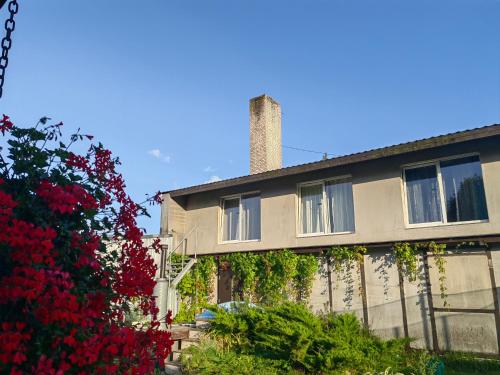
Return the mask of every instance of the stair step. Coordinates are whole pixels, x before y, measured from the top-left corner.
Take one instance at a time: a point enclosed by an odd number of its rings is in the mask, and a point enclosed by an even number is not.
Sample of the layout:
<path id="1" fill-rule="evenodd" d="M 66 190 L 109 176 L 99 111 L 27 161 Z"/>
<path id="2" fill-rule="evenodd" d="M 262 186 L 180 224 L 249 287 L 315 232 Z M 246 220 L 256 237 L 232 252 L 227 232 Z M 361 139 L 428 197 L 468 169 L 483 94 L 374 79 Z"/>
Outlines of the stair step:
<path id="1" fill-rule="evenodd" d="M 180 363 L 179 364 L 175 363 L 170 363 L 165 366 L 165 374 L 172 375 L 182 374 Z"/>

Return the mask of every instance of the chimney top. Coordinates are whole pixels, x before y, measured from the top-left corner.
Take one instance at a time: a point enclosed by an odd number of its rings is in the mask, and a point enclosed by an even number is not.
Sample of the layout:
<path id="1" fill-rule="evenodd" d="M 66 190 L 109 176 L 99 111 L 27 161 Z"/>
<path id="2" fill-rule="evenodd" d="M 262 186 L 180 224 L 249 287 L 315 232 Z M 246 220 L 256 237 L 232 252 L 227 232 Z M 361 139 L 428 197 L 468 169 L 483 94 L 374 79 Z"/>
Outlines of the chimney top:
<path id="1" fill-rule="evenodd" d="M 268 171 L 282 168 L 281 120 L 281 108 L 280 104 L 268 95 L 264 94 L 263 95 L 250 99 L 250 174 L 254 174 Z"/>

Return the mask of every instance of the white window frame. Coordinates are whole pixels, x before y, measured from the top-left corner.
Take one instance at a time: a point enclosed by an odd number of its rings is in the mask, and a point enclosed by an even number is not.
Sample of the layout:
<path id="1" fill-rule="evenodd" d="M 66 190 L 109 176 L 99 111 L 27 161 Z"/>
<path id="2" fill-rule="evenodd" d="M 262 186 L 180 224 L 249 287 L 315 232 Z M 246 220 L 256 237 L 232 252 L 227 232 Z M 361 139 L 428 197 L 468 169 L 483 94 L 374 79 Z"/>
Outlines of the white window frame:
<path id="1" fill-rule="evenodd" d="M 230 195 L 221 197 L 220 199 L 219 232 L 219 244 L 226 244 L 252 242 L 260 242 L 262 239 L 262 204 L 261 207 L 259 220 L 260 230 L 260 239 L 241 240 L 242 232 L 241 227 L 242 229 L 242 214 L 241 216 L 242 208 L 242 197 L 249 195 L 259 194 L 260 205 L 261 203 L 261 191 L 251 191 L 243 193 Z M 223 240 L 224 236 L 224 201 L 238 198 L 239 202 L 239 210 L 238 221 L 239 235 L 239 239 L 235 240 Z"/>
<path id="2" fill-rule="evenodd" d="M 484 181 L 484 173 L 482 164 L 480 154 L 476 152 L 445 157 L 414 163 L 402 165 L 402 177 L 401 181 L 402 187 L 402 195 L 404 215 L 404 222 L 407 229 L 427 227 L 444 226 L 484 223 L 489 222 L 489 215 L 487 210 L 488 219 L 453 222 L 448 222 L 446 208 L 446 203 L 440 164 L 442 161 L 446 161 L 465 158 L 473 156 L 477 156 L 479 160 L 481 172 L 481 176 L 483 180 L 483 186 L 486 195 L 486 187 Z M 407 198 L 406 177 L 406 170 L 415 169 L 432 165 L 436 167 L 439 195 L 441 210 L 441 221 L 418 223 L 411 224 L 409 221 L 409 211 Z M 488 205 L 486 201 L 486 210 Z"/>
<path id="3" fill-rule="evenodd" d="M 325 187 L 326 183 L 344 180 L 350 180 L 352 188 L 354 186 L 352 182 L 352 175 L 343 175 L 330 178 L 297 183 L 296 206 L 296 212 L 298 213 L 296 223 L 296 234 L 297 238 L 306 237 L 326 236 L 352 234 L 355 233 L 356 227 L 356 221 L 354 197 L 354 189 L 352 189 L 353 199 L 354 221 L 354 231 L 334 232 L 329 232 L 330 225 L 330 221 L 328 213 L 328 205 L 326 197 L 326 191 Z M 302 214 L 301 187 L 314 186 L 317 185 L 322 185 L 322 207 L 323 225 L 324 229 L 323 232 L 307 233 L 302 233 Z"/>

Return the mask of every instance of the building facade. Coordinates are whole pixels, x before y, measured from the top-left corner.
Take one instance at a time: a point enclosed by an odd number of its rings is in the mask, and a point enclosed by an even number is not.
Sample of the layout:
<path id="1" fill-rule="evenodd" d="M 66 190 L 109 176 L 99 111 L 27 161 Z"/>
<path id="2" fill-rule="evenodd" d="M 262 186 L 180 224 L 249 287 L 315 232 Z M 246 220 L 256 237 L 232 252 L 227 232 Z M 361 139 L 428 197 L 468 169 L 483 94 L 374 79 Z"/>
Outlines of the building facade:
<path id="1" fill-rule="evenodd" d="M 240 251 L 247 252 L 289 249 L 300 252 L 318 253 L 327 248 L 339 245 L 363 245 L 369 249 L 360 268 L 352 271 L 356 291 L 346 303 L 345 293 L 354 286 L 345 285 L 345 278 L 333 277 L 327 280 L 317 275 L 309 305 L 316 311 L 354 311 L 372 329 L 383 337 L 406 336 L 415 338 L 414 346 L 442 350 L 462 350 L 498 354 L 500 338 L 499 294 L 496 284 L 500 282 L 500 125 L 493 125 L 286 168 L 281 168 L 281 110 L 276 101 L 264 95 L 250 101 L 250 152 L 252 164 L 251 173 L 247 176 L 165 192 L 162 208 L 161 234 L 172 236 L 174 244 L 184 239 L 186 253 L 197 256 L 222 254 Z M 432 254 L 421 255 L 420 277 L 415 283 L 405 279 L 396 265 L 392 249 L 395 243 L 434 241 L 447 244 L 446 267 L 448 298 L 445 305 L 439 297 L 438 274 Z M 218 274 L 218 302 L 230 299 L 230 275 Z"/>

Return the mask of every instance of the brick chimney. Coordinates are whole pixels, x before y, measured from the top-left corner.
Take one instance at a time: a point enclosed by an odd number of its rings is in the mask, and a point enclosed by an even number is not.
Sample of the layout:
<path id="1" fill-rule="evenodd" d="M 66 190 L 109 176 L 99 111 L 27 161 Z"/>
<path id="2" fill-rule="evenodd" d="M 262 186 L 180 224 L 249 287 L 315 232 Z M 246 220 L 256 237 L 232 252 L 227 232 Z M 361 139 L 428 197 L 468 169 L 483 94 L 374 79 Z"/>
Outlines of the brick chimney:
<path id="1" fill-rule="evenodd" d="M 250 99 L 250 174 L 254 174 L 282 168 L 281 119 L 281 108 L 280 104 L 266 94 Z"/>

